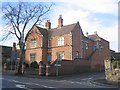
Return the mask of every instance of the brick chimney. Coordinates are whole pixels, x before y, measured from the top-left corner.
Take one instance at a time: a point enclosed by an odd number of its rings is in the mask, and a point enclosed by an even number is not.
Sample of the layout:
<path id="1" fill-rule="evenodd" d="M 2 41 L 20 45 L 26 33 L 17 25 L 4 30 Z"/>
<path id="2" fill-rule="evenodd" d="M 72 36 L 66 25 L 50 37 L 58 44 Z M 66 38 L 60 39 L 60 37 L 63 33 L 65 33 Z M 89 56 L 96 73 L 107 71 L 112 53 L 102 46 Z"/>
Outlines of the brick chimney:
<path id="1" fill-rule="evenodd" d="M 13 52 L 16 51 L 16 43 L 14 41 L 12 49 Z"/>
<path id="2" fill-rule="evenodd" d="M 51 24 L 50 20 L 47 20 L 46 24 L 45 22 L 45 26 L 47 30 L 50 29 L 51 29 Z"/>
<path id="3" fill-rule="evenodd" d="M 58 23 L 58 27 L 61 28 L 63 26 L 63 22 L 62 15 L 59 15 Z"/>

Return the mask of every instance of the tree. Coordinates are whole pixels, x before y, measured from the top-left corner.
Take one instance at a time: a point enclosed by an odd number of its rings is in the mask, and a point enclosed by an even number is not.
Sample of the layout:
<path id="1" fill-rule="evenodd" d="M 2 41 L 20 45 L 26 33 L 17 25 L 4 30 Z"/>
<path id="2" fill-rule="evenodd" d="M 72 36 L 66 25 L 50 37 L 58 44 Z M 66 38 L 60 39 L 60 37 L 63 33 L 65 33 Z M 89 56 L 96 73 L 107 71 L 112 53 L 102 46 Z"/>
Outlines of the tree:
<path id="1" fill-rule="evenodd" d="M 31 26 L 31 29 L 34 25 L 39 24 L 46 18 L 44 18 L 45 16 L 50 10 L 53 4 L 51 2 L 51 4 L 46 6 L 42 3 L 32 3 L 22 2 L 18 2 L 16 3 L 8 3 L 6 4 L 2 7 L 3 17 L 4 22 L 6 22 L 7 27 L 11 28 L 10 30 L 8 29 L 6 33 L 7 33 L 3 38 L 2 40 L 4 40 L 10 36 L 10 35 L 14 35 L 17 39 L 19 43 L 20 51 L 20 60 L 18 68 L 18 70 L 17 74 L 22 74 L 22 63 L 24 59 L 24 54 L 25 42 L 24 37 L 27 26 Z"/>

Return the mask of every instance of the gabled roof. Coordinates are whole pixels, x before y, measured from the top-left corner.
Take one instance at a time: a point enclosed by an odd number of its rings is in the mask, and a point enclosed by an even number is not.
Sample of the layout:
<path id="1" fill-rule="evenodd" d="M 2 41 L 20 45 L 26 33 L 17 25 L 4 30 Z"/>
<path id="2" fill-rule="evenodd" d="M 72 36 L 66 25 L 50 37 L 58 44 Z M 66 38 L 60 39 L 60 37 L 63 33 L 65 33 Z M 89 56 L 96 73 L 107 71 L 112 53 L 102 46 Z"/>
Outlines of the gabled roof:
<path id="1" fill-rule="evenodd" d="M 87 37 L 95 41 L 99 40 L 103 40 L 107 42 L 110 42 L 104 39 L 99 36 L 97 35 L 99 34 L 92 34 L 94 35 L 90 35 Z"/>
<path id="2" fill-rule="evenodd" d="M 78 21 L 77 23 L 72 24 L 64 26 L 60 28 L 55 28 L 47 30 L 45 28 L 41 28 L 41 27 L 35 25 L 43 36 L 47 38 L 55 37 L 56 36 L 60 36 L 65 34 L 69 34 L 73 29 L 74 31 L 74 27 L 77 25 L 79 25 Z M 25 40 L 26 40 L 28 36 L 30 31 L 31 31 L 33 27 L 32 27 L 27 34 Z"/>
<path id="3" fill-rule="evenodd" d="M 74 31 L 74 27 L 79 23 L 75 23 L 73 24 L 67 25 L 60 28 L 55 28 L 48 30 L 49 34 L 49 39 L 51 37 L 64 35 L 65 34 L 69 34 L 73 29 Z"/>
<path id="4" fill-rule="evenodd" d="M 99 39 L 102 39 L 96 34 L 92 34 L 94 35 L 90 35 L 87 37 L 95 41 Z"/>
<path id="5" fill-rule="evenodd" d="M 48 31 L 46 29 L 36 26 L 40 32 L 44 37 L 48 37 Z"/>
<path id="6" fill-rule="evenodd" d="M 47 30 L 36 25 L 32 26 L 32 27 L 28 32 L 25 38 L 25 42 L 26 41 L 29 35 L 31 30 L 32 30 L 34 26 L 37 27 L 40 32 L 44 37 L 48 37 L 48 31 Z"/>
<path id="7" fill-rule="evenodd" d="M 84 36 L 84 40 L 87 41 L 94 41 L 94 40 L 88 37 Z"/>

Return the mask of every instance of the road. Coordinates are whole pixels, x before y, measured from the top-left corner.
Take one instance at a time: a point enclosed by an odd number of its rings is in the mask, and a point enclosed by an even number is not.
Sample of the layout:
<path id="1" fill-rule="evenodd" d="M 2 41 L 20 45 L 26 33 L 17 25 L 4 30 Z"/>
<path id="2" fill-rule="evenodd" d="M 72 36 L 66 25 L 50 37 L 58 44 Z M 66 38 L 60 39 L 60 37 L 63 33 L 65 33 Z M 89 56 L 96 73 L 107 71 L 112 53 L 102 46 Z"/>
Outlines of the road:
<path id="1" fill-rule="evenodd" d="M 55 89 L 70 88 L 115 88 L 107 85 L 99 84 L 95 84 L 91 82 L 93 80 L 99 78 L 104 78 L 104 74 L 102 73 L 100 73 L 98 74 L 97 74 L 82 75 L 82 76 L 80 75 L 70 76 L 63 78 L 65 77 L 59 78 L 59 76 L 57 80 L 57 78 L 39 78 L 41 79 L 35 78 L 31 78 L 20 76 L 7 75 L 3 75 L 2 78 L 0 78 L 2 81 L 2 88 L 17 88 L 14 90 L 18 89 L 31 90 L 33 90 L 37 88 L 48 88 Z"/>

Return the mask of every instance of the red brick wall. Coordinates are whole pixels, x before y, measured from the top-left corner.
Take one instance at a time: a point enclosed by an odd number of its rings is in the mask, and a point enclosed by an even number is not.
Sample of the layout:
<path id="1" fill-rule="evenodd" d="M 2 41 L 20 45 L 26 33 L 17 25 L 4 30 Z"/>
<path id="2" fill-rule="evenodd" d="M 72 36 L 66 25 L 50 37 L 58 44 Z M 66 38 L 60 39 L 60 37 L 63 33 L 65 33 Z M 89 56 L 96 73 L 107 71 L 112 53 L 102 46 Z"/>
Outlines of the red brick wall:
<path id="1" fill-rule="evenodd" d="M 25 53 L 25 58 L 26 62 L 30 64 L 31 63 L 30 58 L 30 54 L 35 53 L 36 55 L 36 60 L 39 64 L 39 61 L 43 60 L 42 59 L 42 49 L 41 48 L 38 48 L 34 49 L 27 49 Z"/>
<path id="2" fill-rule="evenodd" d="M 104 47 L 99 49 L 93 54 L 93 55 L 91 60 L 77 60 L 79 61 L 74 60 L 76 57 L 76 51 L 80 52 L 79 53 L 79 58 L 81 58 L 81 54 L 83 58 L 88 57 L 93 51 L 93 45 L 97 44 L 96 43 L 92 41 L 88 41 L 88 48 L 84 53 L 82 47 L 82 43 L 81 43 L 84 37 L 81 29 L 79 25 L 80 24 L 76 24 L 76 25 L 73 31 L 72 32 L 72 44 L 70 44 L 70 34 L 62 35 L 64 38 L 64 46 L 57 46 L 57 41 L 60 36 L 52 37 L 51 40 L 51 44 L 52 52 L 51 50 L 52 60 L 55 61 L 57 59 L 56 54 L 58 52 L 64 52 L 64 59 L 69 60 L 67 61 L 62 61 L 61 64 L 62 66 L 58 69 L 60 69 L 60 73 L 66 74 L 70 73 L 79 72 L 88 71 L 86 70 L 90 69 L 90 64 L 92 70 L 97 69 L 95 70 L 103 69 L 104 67 L 104 60 L 110 58 L 109 44 L 110 43 L 101 38 L 100 44 Z M 28 63 L 30 63 L 30 54 L 32 53 L 36 53 L 36 61 L 39 63 L 41 60 L 45 62 L 46 64 L 47 58 L 47 46 L 48 39 L 44 37 L 45 36 L 41 37 L 41 34 L 38 29 L 34 26 L 31 31 L 30 33 L 31 33 L 28 37 L 26 43 L 26 47 L 25 58 Z M 35 48 L 31 48 L 31 39 L 35 39 L 34 38 L 37 40 L 37 47 Z M 43 42 L 43 46 L 41 48 L 41 41 Z M 52 67 L 53 73 L 55 68 L 56 67 Z M 70 55 L 70 54 L 72 50 L 72 59 Z"/>
<path id="3" fill-rule="evenodd" d="M 109 42 L 102 39 L 100 39 L 102 40 L 98 43 L 101 44 L 102 48 L 97 49 L 95 53 L 92 58 L 91 65 L 91 69 L 94 70 L 104 70 L 104 60 L 109 59 L 110 59 L 110 55 Z"/>
<path id="4" fill-rule="evenodd" d="M 90 71 L 90 61 L 86 60 L 71 60 L 73 61 L 69 60 L 63 61 L 65 60 L 62 61 L 58 64 L 62 64 L 61 65 L 59 68 L 59 75 L 73 74 L 78 73 L 86 72 Z M 56 75 L 56 67 L 54 66 L 50 66 L 50 71 L 49 71 L 51 75 Z"/>
<path id="5" fill-rule="evenodd" d="M 52 59 L 54 62 L 57 58 L 56 53 L 59 52 L 64 52 L 64 59 L 70 60 L 70 48 L 69 44 L 70 42 L 70 38 L 69 34 L 65 34 L 67 35 L 63 35 L 64 39 L 64 46 L 57 46 L 57 42 L 59 37 L 60 36 L 52 37 L 51 41 L 52 39 L 52 46 L 51 44 L 52 50 Z"/>
<path id="6" fill-rule="evenodd" d="M 47 61 L 47 48 L 46 50 L 47 44 L 47 39 L 43 36 L 42 36 L 40 32 L 36 26 L 35 25 L 29 33 L 28 37 L 26 41 L 26 47 L 25 58 L 26 62 L 30 63 L 31 62 L 30 59 L 30 54 L 35 53 L 36 55 L 36 60 L 39 64 L 39 60 L 40 62 L 41 60 L 45 62 Z M 31 48 L 31 41 L 32 39 L 36 39 L 36 43 L 37 43 L 35 48 Z M 41 41 L 42 43 L 42 48 L 41 45 Z"/>
<path id="7" fill-rule="evenodd" d="M 90 56 L 93 51 L 93 46 L 95 45 L 93 41 L 89 40 L 91 41 L 88 41 L 88 49 L 85 48 L 85 51 L 84 55 L 85 53 L 85 58 L 87 59 L 91 59 Z"/>
<path id="8" fill-rule="evenodd" d="M 76 51 L 80 52 L 79 53 L 79 59 L 81 56 L 81 54 L 83 58 L 83 52 L 81 44 L 83 43 L 81 43 L 83 39 L 82 29 L 81 31 L 81 29 L 79 25 L 80 24 L 76 24 L 76 25 L 73 31 L 72 32 L 72 37 L 73 35 L 72 40 L 72 54 L 73 56 L 72 57 L 73 61 L 76 57 Z"/>

